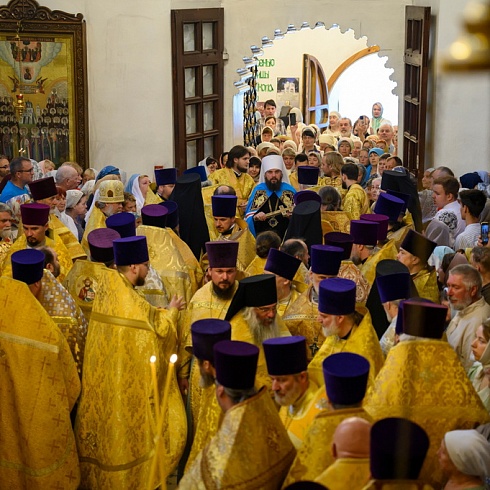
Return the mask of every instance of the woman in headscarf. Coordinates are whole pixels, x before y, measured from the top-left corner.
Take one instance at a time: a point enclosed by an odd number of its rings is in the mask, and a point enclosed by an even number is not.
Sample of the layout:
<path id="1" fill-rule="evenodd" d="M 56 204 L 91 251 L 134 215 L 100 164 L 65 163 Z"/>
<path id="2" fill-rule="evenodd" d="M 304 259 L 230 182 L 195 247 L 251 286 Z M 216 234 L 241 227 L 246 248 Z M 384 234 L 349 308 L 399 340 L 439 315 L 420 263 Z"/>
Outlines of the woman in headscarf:
<path id="1" fill-rule="evenodd" d="M 461 489 L 472 490 L 485 490 L 485 483 L 486 479 L 490 473 L 490 444 L 483 435 L 475 430 L 454 430 L 446 433 L 442 441 L 438 453 L 439 463 L 443 473 L 449 478 L 444 488 L 446 490 L 457 490 Z"/>
<path id="2" fill-rule="evenodd" d="M 128 182 L 125 187 L 125 192 L 131 193 L 136 199 L 137 213 L 141 215 L 141 208 L 146 205 L 153 204 L 159 204 L 161 201 L 153 192 L 149 187 L 151 182 L 148 176 L 144 174 L 133 174 L 130 178 Z"/>
<path id="3" fill-rule="evenodd" d="M 371 126 L 373 134 L 377 135 L 379 127 L 384 123 L 389 121 L 387 120 L 382 117 L 383 111 L 383 107 L 381 103 L 379 102 L 375 102 L 372 107 L 372 113 Z"/>
<path id="4" fill-rule="evenodd" d="M 468 375 L 474 387 L 481 399 L 486 409 L 490 412 L 490 319 L 486 319 L 477 329 L 475 333 L 475 339 L 471 345 L 473 354 L 476 361 L 470 369 Z"/>

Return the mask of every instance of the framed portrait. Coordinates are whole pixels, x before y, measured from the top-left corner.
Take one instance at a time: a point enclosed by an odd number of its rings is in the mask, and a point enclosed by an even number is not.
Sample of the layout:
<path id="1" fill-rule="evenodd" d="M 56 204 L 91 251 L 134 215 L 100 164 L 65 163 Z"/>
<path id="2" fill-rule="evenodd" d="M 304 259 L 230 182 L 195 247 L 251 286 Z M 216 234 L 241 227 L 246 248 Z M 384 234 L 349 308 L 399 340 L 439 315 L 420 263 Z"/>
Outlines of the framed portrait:
<path id="1" fill-rule="evenodd" d="M 0 6 L 0 153 L 12 158 L 20 155 L 37 160 L 51 160 L 58 166 L 67 161 L 75 161 L 85 168 L 89 166 L 88 149 L 88 121 L 85 23 L 81 14 L 75 15 L 59 11 L 52 11 L 32 0 L 13 0 L 6 6 Z M 14 107 L 20 93 L 25 107 L 21 115 Z"/>

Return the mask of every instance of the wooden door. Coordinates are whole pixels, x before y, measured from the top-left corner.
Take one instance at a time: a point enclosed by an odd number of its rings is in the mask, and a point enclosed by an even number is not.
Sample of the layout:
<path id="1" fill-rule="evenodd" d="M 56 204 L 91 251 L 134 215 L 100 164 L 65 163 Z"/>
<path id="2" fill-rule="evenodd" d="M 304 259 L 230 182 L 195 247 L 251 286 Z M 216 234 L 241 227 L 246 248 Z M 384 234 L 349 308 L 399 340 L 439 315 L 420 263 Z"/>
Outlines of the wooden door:
<path id="1" fill-rule="evenodd" d="M 305 53 L 303 56 L 303 69 L 302 112 L 304 115 L 304 124 L 316 124 L 322 130 L 328 126 L 328 94 L 327 81 L 322 67 L 319 61 L 314 57 Z"/>
<path id="2" fill-rule="evenodd" d="M 190 9 L 188 10 L 172 10 L 171 15 L 172 43 L 173 98 L 175 165 L 180 172 L 196 166 L 201 159 L 210 156 L 219 157 L 223 146 L 223 86 L 224 16 L 223 9 Z"/>
<path id="3" fill-rule="evenodd" d="M 406 6 L 406 24 L 404 62 L 405 69 L 403 127 L 403 162 L 417 178 L 421 182 L 425 167 L 426 156 L 427 104 L 427 95 L 429 75 L 429 58 L 431 15 L 431 7 L 422 7 Z"/>

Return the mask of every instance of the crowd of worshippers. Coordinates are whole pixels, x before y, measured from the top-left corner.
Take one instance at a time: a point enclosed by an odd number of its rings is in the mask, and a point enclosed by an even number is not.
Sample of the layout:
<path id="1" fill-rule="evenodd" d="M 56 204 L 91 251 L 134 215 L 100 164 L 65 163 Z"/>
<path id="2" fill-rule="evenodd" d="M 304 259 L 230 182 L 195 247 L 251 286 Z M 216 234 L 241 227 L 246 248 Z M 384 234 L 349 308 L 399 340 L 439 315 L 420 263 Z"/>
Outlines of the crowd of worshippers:
<path id="1" fill-rule="evenodd" d="M 490 483 L 490 247 L 488 243 L 489 173 L 476 170 L 456 178 L 448 166 L 425 170 L 421 187 L 396 155 L 396 140 L 386 136 L 381 104 L 376 103 L 371 120 L 363 115 L 355 124 L 360 145 L 349 122 L 333 111 L 325 134 L 296 122 L 289 138 L 261 142 L 256 149 L 237 145 L 216 159 L 210 157 L 180 175 L 175 168 L 155 168 L 154 175 L 133 174 L 129 179 L 116 166 L 85 170 L 70 161 L 55 169 L 51 162 L 1 158 L 0 231 L 0 486 L 15 488 L 104 489 L 163 488 L 178 481 L 179 489 L 241 488 L 246 489 L 485 489 Z M 273 103 L 265 105 L 264 137 L 270 124 Z M 284 128 L 275 120 L 280 136 Z"/>

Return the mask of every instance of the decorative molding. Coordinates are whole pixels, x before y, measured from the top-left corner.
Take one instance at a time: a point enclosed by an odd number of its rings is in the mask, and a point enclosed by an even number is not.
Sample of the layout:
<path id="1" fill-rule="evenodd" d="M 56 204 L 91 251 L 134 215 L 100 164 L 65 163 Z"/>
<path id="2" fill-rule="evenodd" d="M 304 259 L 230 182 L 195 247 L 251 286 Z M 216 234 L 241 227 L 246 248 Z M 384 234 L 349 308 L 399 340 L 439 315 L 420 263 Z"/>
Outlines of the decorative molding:
<path id="1" fill-rule="evenodd" d="M 51 10 L 47 7 L 41 6 L 34 0 L 12 0 L 5 6 L 0 6 L 0 20 L 23 21 L 52 21 L 75 22 L 83 22 L 83 15 L 79 13 L 77 14 L 72 14 L 57 10 Z"/>

